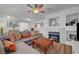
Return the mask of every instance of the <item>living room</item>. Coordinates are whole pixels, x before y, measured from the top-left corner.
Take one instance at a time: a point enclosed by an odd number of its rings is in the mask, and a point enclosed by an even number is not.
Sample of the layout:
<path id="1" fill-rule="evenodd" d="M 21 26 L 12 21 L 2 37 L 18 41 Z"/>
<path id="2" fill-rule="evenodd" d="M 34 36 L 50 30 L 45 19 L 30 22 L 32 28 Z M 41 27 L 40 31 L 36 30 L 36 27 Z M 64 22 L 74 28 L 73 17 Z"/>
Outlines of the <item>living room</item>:
<path id="1" fill-rule="evenodd" d="M 49 49 L 45 50 L 47 51 L 38 51 L 43 49 L 33 48 L 32 47 L 33 44 L 31 45 L 30 46 L 29 43 L 33 43 L 37 42 L 32 40 L 33 39 L 38 39 L 36 38 L 43 39 L 45 38 L 51 40 L 47 42 L 49 42 L 53 40 L 54 41 L 62 46 L 63 44 L 63 46 L 66 45 L 70 46 L 69 48 L 70 50 L 68 53 L 69 54 L 77 54 L 79 53 L 78 49 L 79 51 L 79 46 L 78 48 L 79 43 L 77 39 L 77 25 L 76 25 L 79 21 L 79 4 L 31 4 L 33 5 L 29 4 L 14 4 L 16 5 L 12 4 L 4 4 L 0 5 L 0 32 L 1 34 L 6 33 L 13 30 L 22 32 L 23 31 L 29 31 L 33 30 L 37 31 L 37 35 L 39 31 L 39 35 L 32 37 L 31 37 L 26 40 L 27 39 L 20 40 L 26 43 L 27 44 L 29 45 L 26 47 L 25 46 L 25 44 L 23 43 L 16 44 L 21 46 L 19 47 L 20 50 L 12 53 L 17 54 L 43 54 L 41 53 L 45 54 L 43 53 L 52 54 L 59 54 L 60 51 L 61 54 L 67 54 L 67 53 L 63 53 L 62 51 L 66 48 L 61 47 L 61 49 L 59 51 L 59 52 L 58 52 L 54 50 L 56 48 L 49 48 L 50 51 L 48 52 L 47 50 Z M 38 7 L 39 10 L 39 7 L 43 9 L 44 10 L 40 10 L 39 12 L 36 12 Z M 31 49 L 27 49 L 27 53 L 25 49 L 25 48 L 30 48 Z M 13 35 L 15 36 L 14 37 L 16 36 L 16 38 L 17 38 L 17 36 L 18 35 Z M 1 53 L 5 53 L 3 50 Z M 32 8 L 35 8 L 33 11 Z M 3 40 L 0 41 L 3 42 Z M 25 41 L 29 40 L 28 41 L 28 42 Z M 22 44 L 23 44 L 22 47 L 21 44 Z M 71 47 L 73 48 L 71 49 L 70 47 Z M 52 51 L 54 52 L 50 53 Z M 20 36 L 19 38 L 21 39 Z M 22 50 L 22 48 L 23 46 L 23 49 Z M 57 46 L 56 49 L 58 48 Z M 25 51 L 21 51 L 23 50 L 24 50 Z M 8 53 L 11 51 L 7 52 Z M 1 36 L 0 38 L 1 40 Z M 15 40 L 19 40 L 17 39 Z M 66 51 L 68 51 L 67 49 Z M 40 7 L 41 6 L 43 7 Z M 42 38 L 39 38 L 40 37 Z"/>

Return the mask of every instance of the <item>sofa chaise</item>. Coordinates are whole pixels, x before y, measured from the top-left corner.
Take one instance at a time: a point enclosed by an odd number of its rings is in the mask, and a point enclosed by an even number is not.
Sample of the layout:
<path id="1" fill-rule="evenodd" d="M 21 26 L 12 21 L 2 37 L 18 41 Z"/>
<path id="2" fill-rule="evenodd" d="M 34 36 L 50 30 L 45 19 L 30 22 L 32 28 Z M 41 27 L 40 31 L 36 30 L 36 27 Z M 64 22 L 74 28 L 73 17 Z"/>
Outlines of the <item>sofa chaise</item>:
<path id="1" fill-rule="evenodd" d="M 6 33 L 1 35 L 0 34 L 0 39 L 3 39 L 1 41 L 7 40 L 15 44 L 16 48 L 16 51 L 14 52 L 9 53 L 12 54 L 39 54 L 39 52 L 27 44 L 28 42 L 32 42 L 33 39 L 36 39 L 41 37 L 41 34 L 40 33 L 32 36 L 26 35 L 29 33 L 24 32 L 24 34 L 22 33 L 14 31 L 10 31 L 9 30 L 8 35 Z M 24 35 L 24 38 L 23 36 Z M 1 38 L 1 36 L 2 36 L 2 37 Z M 25 36 L 26 36 L 26 37 L 25 38 Z M 0 48 L 1 48 L 1 47 L 0 46 Z M 5 54 L 5 51 L 4 52 Z M 1 53 L 1 52 L 0 51 L 0 53 Z"/>
<path id="2" fill-rule="evenodd" d="M 15 42 L 16 48 L 16 52 L 12 52 L 11 54 L 40 54 L 40 52 L 39 52 L 33 48 L 23 42 L 19 41 L 17 41 Z"/>

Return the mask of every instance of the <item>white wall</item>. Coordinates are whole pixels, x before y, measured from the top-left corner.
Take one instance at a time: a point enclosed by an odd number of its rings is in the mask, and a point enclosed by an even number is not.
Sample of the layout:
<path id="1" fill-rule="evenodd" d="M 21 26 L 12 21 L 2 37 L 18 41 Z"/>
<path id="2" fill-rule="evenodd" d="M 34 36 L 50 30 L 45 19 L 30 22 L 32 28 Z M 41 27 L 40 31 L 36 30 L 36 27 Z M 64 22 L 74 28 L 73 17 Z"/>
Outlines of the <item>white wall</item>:
<path id="1" fill-rule="evenodd" d="M 79 42 L 73 41 L 69 41 L 69 42 L 65 39 L 67 39 L 66 36 L 66 31 L 71 31 L 69 32 L 74 31 L 76 34 L 77 32 L 76 26 L 65 26 L 66 22 L 66 16 L 71 14 L 78 13 L 79 13 L 79 7 L 75 8 L 73 8 L 66 10 L 62 11 L 52 14 L 46 15 L 45 20 L 44 26 L 45 25 L 44 27 L 40 29 L 40 33 L 41 31 L 45 37 L 48 37 L 48 32 L 51 31 L 59 31 L 60 33 L 60 42 L 66 44 L 67 42 L 67 44 L 72 46 L 73 50 L 72 52 L 74 53 L 79 53 L 79 46 L 78 48 Z M 49 24 L 49 18 L 54 18 L 55 17 L 60 17 L 60 18 L 56 20 L 58 21 L 60 26 L 52 27 L 54 26 L 51 27 L 50 28 L 48 22 Z M 75 18 L 77 16 L 72 17 Z M 77 18 L 79 19 L 78 15 Z M 78 22 L 79 22 L 79 21 L 78 20 Z M 74 51 L 75 52 L 73 52 L 73 51 Z"/>
<path id="2" fill-rule="evenodd" d="M 19 31 L 23 31 L 29 29 L 29 22 L 19 22 Z"/>
<path id="3" fill-rule="evenodd" d="M 45 20 L 38 20 L 36 21 L 30 22 L 30 28 L 33 28 L 37 30 L 35 27 L 35 24 L 38 23 L 44 23 L 45 26 Z M 43 27 L 44 27 L 44 26 L 43 25 Z"/>
<path id="4" fill-rule="evenodd" d="M 74 26 L 67 26 L 69 27 L 65 26 L 66 24 L 66 16 L 71 14 L 78 13 L 79 13 L 79 7 L 75 7 L 77 8 L 73 8 L 62 11 L 58 12 L 52 14 L 46 15 L 45 19 L 43 20 L 44 24 L 44 27 L 40 28 L 40 32 L 42 32 L 45 37 L 48 37 L 48 32 L 51 31 L 59 31 L 60 33 L 60 42 L 64 43 L 66 40 L 66 31 L 75 31 L 76 33 L 76 27 Z M 58 26 L 52 27 L 54 26 L 50 27 L 49 26 L 49 18 L 56 18 L 54 17 L 59 17 L 57 20 L 59 24 L 59 26 Z M 32 26 L 33 26 L 35 22 L 32 22 Z M 40 21 L 35 21 L 37 22 L 41 21 L 39 20 Z"/>
<path id="5" fill-rule="evenodd" d="M 59 22 L 59 26 L 56 28 L 60 30 L 60 32 L 64 33 L 62 35 L 61 33 L 60 42 L 62 42 L 67 41 L 66 40 L 66 31 L 76 31 L 76 27 L 74 26 L 67 26 L 69 27 L 65 26 L 66 22 L 66 16 L 71 14 L 78 13 L 79 13 L 79 7 L 75 8 L 74 8 L 66 10 L 52 14 L 50 14 L 46 16 L 46 22 L 48 22 L 49 22 L 49 18 L 60 17 L 57 21 Z M 54 26 L 52 30 L 55 30 Z M 61 29 L 62 30 L 59 29 L 60 27 Z M 47 27 L 49 27 L 48 25 Z M 48 24 L 49 23 L 47 23 L 47 24 Z M 63 40 L 64 38 L 64 41 Z"/>

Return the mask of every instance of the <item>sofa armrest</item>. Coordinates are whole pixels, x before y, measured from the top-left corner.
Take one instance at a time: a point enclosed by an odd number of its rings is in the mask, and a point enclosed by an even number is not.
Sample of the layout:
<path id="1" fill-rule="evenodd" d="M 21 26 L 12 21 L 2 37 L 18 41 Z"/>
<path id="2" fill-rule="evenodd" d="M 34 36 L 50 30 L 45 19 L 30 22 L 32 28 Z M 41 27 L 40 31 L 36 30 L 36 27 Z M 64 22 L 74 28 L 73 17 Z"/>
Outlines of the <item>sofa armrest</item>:
<path id="1" fill-rule="evenodd" d="M 38 35 L 27 38 L 20 39 L 22 40 L 20 41 L 27 42 L 31 40 L 36 39 L 37 39 L 43 36 L 41 35 L 43 34 L 38 34 Z"/>

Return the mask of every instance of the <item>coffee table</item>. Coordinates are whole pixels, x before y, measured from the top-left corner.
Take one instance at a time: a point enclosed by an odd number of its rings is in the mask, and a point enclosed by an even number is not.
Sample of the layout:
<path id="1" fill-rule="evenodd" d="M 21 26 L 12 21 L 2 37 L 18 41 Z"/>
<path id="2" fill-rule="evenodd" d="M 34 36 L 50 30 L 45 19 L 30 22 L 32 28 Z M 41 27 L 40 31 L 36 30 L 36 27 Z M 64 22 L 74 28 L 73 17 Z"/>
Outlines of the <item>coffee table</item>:
<path id="1" fill-rule="evenodd" d="M 47 38 L 40 38 L 32 41 L 33 49 L 35 46 L 43 50 L 44 52 L 45 55 L 46 53 L 47 52 L 49 47 L 52 45 L 53 48 L 53 40 L 51 40 Z"/>

